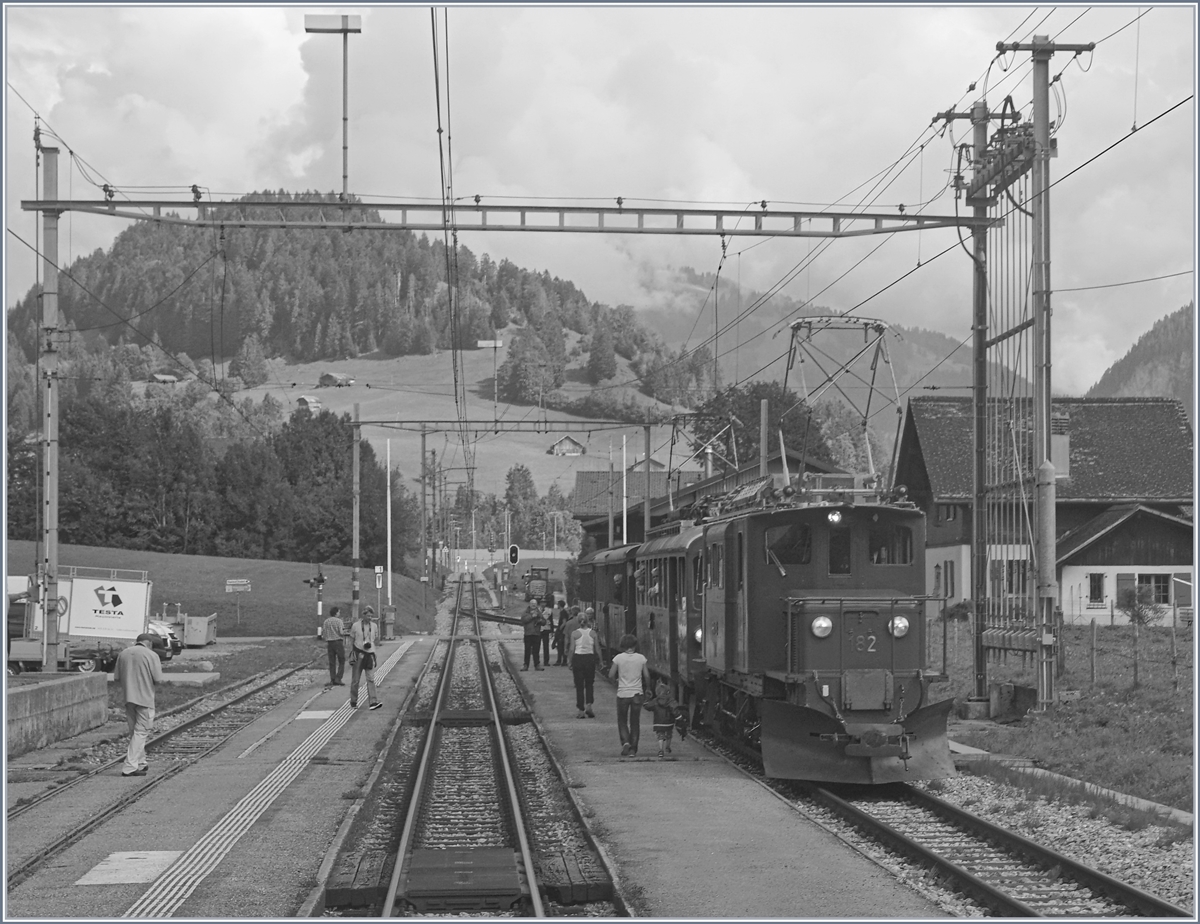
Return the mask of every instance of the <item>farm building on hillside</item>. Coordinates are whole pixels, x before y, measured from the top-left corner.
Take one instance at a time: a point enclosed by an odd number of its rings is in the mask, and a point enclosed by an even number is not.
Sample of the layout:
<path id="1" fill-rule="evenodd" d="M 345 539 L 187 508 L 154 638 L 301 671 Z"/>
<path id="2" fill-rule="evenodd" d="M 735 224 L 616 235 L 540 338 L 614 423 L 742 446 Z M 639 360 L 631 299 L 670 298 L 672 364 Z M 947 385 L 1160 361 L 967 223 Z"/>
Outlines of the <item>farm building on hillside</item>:
<path id="1" fill-rule="evenodd" d="M 312 412 L 315 412 L 321 408 L 321 400 L 313 396 L 302 395 L 297 400 L 297 407 L 306 408 Z"/>
<path id="2" fill-rule="evenodd" d="M 586 454 L 586 447 L 578 441 L 568 435 L 563 437 L 551 445 L 547 450 L 547 454 L 551 454 L 563 456 L 576 456 Z"/>
<path id="3" fill-rule="evenodd" d="M 355 384 L 355 379 L 351 376 L 345 373 L 335 372 L 328 372 L 322 374 L 319 379 L 318 387 L 345 387 Z"/>
<path id="4" fill-rule="evenodd" d="M 1086 623 L 1094 618 L 1127 622 L 1116 608 L 1121 590 L 1138 584 L 1150 587 L 1157 602 L 1192 608 L 1193 435 L 1181 402 L 1164 398 L 1053 398 L 1052 411 L 1055 427 L 1051 440 L 1051 459 L 1056 471 L 1056 568 L 1060 602 L 1066 622 Z M 920 397 L 909 400 L 897 455 L 896 482 L 927 515 L 926 587 L 945 590 L 950 605 L 972 598 L 973 407 L 971 398 Z M 995 558 L 1012 559 L 989 575 L 989 595 L 1024 594 L 1035 577 L 1028 545 L 996 550 Z M 1032 474 L 1031 459 L 1024 468 Z"/>
<path id="5" fill-rule="evenodd" d="M 161 374 L 158 373 L 151 375 L 150 380 L 152 383 L 159 384 L 176 384 L 179 380 L 177 376 L 169 374 Z"/>

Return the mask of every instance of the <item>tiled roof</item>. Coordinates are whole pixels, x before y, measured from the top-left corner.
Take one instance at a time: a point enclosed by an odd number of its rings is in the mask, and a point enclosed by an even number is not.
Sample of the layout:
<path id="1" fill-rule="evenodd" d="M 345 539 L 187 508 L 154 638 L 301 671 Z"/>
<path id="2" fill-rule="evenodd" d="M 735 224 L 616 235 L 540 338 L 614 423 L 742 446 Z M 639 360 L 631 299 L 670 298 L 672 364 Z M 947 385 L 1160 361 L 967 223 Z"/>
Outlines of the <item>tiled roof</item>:
<path id="1" fill-rule="evenodd" d="M 572 510 L 573 517 L 582 519 L 606 515 L 608 511 L 610 482 L 612 487 L 613 511 L 619 514 L 621 510 L 622 478 L 619 470 L 612 473 L 605 471 L 577 471 Z M 626 473 L 625 480 L 628 506 L 640 505 L 645 500 L 646 475 L 644 471 Z M 667 473 L 663 471 L 650 471 L 650 490 L 652 499 L 667 495 Z M 672 476 L 672 486 L 688 486 L 700 480 L 701 473 L 693 471 L 681 471 Z"/>
<path id="2" fill-rule="evenodd" d="M 1056 542 L 1056 560 L 1060 564 L 1109 532 L 1139 513 L 1144 515 L 1163 519 L 1188 529 L 1192 529 L 1192 523 L 1185 518 L 1170 515 L 1139 504 L 1124 504 L 1109 508 L 1091 520 L 1059 537 Z"/>
<path id="3" fill-rule="evenodd" d="M 1172 398 L 1054 398 L 1051 411 L 1068 413 L 1070 477 L 1057 479 L 1057 500 L 1192 501 L 1193 437 L 1182 403 Z M 933 495 L 937 498 L 969 498 L 972 493 L 972 453 L 973 425 L 971 397 L 920 397 L 911 399 L 907 410 L 915 427 Z M 1028 472 L 1032 458 L 1022 462 Z M 1030 407 L 1027 398 L 1018 406 Z"/>

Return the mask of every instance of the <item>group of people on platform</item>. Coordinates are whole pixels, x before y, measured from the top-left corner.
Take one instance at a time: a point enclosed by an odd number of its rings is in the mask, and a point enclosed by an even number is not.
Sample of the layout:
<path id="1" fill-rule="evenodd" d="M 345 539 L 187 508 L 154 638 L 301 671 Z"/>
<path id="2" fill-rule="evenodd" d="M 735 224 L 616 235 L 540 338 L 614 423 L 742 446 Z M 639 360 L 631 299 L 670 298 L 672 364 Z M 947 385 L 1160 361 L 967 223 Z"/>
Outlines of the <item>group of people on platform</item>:
<path id="1" fill-rule="evenodd" d="M 542 662 L 550 663 L 551 639 L 558 654 L 555 666 L 566 665 L 572 670 L 576 694 L 577 718 L 594 718 L 594 681 L 597 670 L 605 670 L 600 643 L 595 628 L 595 613 L 591 606 L 582 611 L 578 605 L 570 607 L 548 595 L 544 601 L 530 599 L 521 618 L 524 635 L 524 659 L 521 671 L 528 671 L 531 660 L 536 671 L 543 671 Z M 616 715 L 622 757 L 637 756 L 640 736 L 641 709 L 652 711 L 659 758 L 671 753 L 672 734 L 678 725 L 681 737 L 686 736 L 686 724 L 682 721 L 684 713 L 665 683 L 653 684 L 645 656 L 637 652 L 637 637 L 630 634 L 622 637 L 619 643 L 620 650 L 608 665 L 609 677 L 617 682 Z"/>

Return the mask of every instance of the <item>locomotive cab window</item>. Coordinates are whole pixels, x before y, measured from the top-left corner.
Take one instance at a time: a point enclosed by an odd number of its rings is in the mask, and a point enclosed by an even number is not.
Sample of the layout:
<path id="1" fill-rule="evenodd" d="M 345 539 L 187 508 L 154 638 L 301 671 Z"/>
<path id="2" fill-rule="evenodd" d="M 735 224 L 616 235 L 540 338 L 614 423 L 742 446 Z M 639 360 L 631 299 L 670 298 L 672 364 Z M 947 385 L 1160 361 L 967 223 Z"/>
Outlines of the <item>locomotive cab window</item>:
<path id="1" fill-rule="evenodd" d="M 783 566 L 794 565 L 803 565 L 811 563 L 812 545 L 811 528 L 806 524 L 797 523 L 785 526 L 768 527 L 765 531 L 764 539 L 766 560 L 768 564 L 776 561 Z"/>
<path id="2" fill-rule="evenodd" d="M 829 574 L 851 574 L 851 530 L 849 526 L 831 526 L 829 530 Z"/>
<path id="3" fill-rule="evenodd" d="M 906 565 L 911 563 L 913 559 L 912 531 L 909 527 L 896 525 L 875 525 L 870 528 L 868 536 L 868 549 L 870 563 L 877 565 Z"/>

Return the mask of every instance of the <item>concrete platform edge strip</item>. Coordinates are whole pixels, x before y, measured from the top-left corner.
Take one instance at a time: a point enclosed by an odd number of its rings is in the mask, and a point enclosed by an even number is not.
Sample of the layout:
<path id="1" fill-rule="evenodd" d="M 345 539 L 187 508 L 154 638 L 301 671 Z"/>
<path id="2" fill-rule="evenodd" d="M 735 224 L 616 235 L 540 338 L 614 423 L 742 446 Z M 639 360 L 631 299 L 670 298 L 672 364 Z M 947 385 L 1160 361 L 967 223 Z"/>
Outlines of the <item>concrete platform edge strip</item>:
<path id="1" fill-rule="evenodd" d="M 1013 768 L 1022 772 L 1050 778 L 1082 789 L 1094 795 L 1113 800 L 1119 803 L 1168 818 L 1178 823 L 1190 826 L 1194 824 L 1194 815 L 1183 810 L 1164 805 L 1127 794 L 1103 788 L 1098 785 L 1062 775 L 1042 768 L 1017 766 Z"/>
<path id="2" fill-rule="evenodd" d="M 229 813 L 178 859 L 122 917 L 170 917 L 229 852 L 240 838 L 304 769 L 311 759 L 356 712 L 347 701 L 328 719 L 231 809 Z M 380 683 L 413 643 L 407 641 L 399 647 L 375 673 Z"/>

